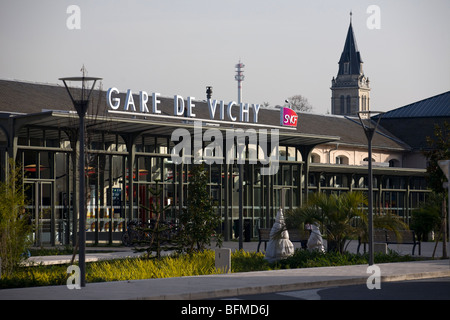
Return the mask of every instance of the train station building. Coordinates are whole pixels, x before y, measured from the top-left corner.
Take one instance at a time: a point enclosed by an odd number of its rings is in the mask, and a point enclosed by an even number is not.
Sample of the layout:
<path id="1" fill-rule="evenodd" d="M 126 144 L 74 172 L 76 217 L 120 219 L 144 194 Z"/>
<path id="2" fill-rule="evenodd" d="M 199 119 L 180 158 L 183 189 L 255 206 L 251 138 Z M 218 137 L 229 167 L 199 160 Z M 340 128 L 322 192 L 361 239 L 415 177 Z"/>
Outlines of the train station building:
<path id="1" fill-rule="evenodd" d="M 251 229 L 251 236 L 256 236 L 258 227 L 270 227 L 283 200 L 286 209 L 300 207 L 310 192 L 344 192 L 352 190 L 367 191 L 367 141 L 360 123 L 356 117 L 299 113 L 296 127 L 283 127 L 280 123 L 281 109 L 259 108 L 258 123 L 210 121 L 208 101 L 195 101 L 196 118 L 173 117 L 174 98 L 158 97 L 160 116 L 156 118 L 149 114 L 137 116 L 134 112 L 117 114 L 108 112 L 107 91 L 94 91 L 86 122 L 86 140 L 87 240 L 95 242 L 118 242 L 127 221 L 131 219 L 149 220 L 153 213 L 141 208 L 155 201 L 171 206 L 165 213 L 165 219 L 172 221 L 185 206 L 189 195 L 189 172 L 195 161 L 175 162 L 172 156 L 178 141 L 173 139 L 172 132 L 182 128 L 193 135 L 199 123 L 202 136 L 212 129 L 223 133 L 232 128 L 268 133 L 267 142 L 272 131 L 278 134 L 278 168 L 270 174 L 261 174 L 263 170 L 274 163 L 250 160 L 251 140 L 245 140 L 246 160 L 243 165 L 243 219 Z M 37 245 L 73 244 L 77 221 L 77 198 L 78 124 L 78 117 L 63 86 L 0 80 L 0 140 L 1 178 L 6 178 L 8 159 L 14 159 L 22 166 L 23 180 L 29 201 L 27 209 L 35 226 L 34 240 Z M 394 119 L 404 124 L 411 108 L 405 107 L 386 113 L 373 140 L 374 198 L 375 212 L 388 209 L 408 222 L 412 212 L 427 195 L 425 162 L 418 146 L 412 146 L 399 138 L 402 132 L 393 134 L 384 127 L 384 123 L 399 130 L 393 123 Z M 208 164 L 210 194 L 224 223 L 222 230 L 228 238 L 234 238 L 239 211 L 239 165 L 236 157 L 228 161 L 215 161 Z M 432 117 L 426 117 L 430 125 L 448 118 L 449 92 L 411 105 L 436 103 L 441 106 Z M 162 194 L 157 200 L 150 192 L 157 182 L 162 188 Z M 201 147 L 204 156 L 209 143 L 204 141 Z M 126 92 L 116 94 L 124 101 Z M 420 121 L 415 117 L 409 121 Z"/>
<path id="2" fill-rule="evenodd" d="M 392 212 L 409 222 L 412 212 L 429 194 L 426 182 L 426 160 L 422 154 L 426 135 L 432 135 L 434 124 L 450 120 L 450 91 L 385 113 L 372 142 L 373 158 L 368 160 L 367 140 L 356 113 L 360 110 L 370 110 L 369 81 L 362 71 L 362 63 L 350 23 L 337 77 L 332 79 L 332 115 L 296 113 L 288 108 L 267 108 L 257 105 L 228 102 L 216 99 L 197 99 L 177 96 L 167 97 L 141 90 L 121 92 L 115 88 L 96 90 L 92 93 L 86 121 L 86 164 L 85 169 L 87 216 L 86 222 L 87 240 L 96 243 L 111 243 L 119 241 L 128 221 L 153 219 L 154 213 L 143 208 L 155 202 L 169 206 L 162 218 L 175 221 L 180 211 L 185 209 L 189 195 L 190 172 L 193 165 L 201 161 L 206 164 L 209 176 L 208 189 L 223 223 L 221 228 L 226 240 L 236 237 L 239 220 L 239 195 L 242 191 L 242 217 L 251 238 L 257 235 L 258 228 L 270 227 L 280 206 L 291 209 L 301 206 L 312 192 L 340 193 L 355 190 L 367 191 L 367 161 L 373 162 L 374 212 Z M 78 221 L 78 189 L 79 129 L 78 116 L 64 86 L 5 80 L 0 80 L 0 177 L 3 181 L 8 173 L 8 164 L 11 158 L 21 167 L 28 203 L 26 209 L 34 226 L 33 240 L 36 246 L 74 244 Z M 225 149 L 228 132 L 244 133 L 242 153 L 236 152 L 238 145 Z M 181 152 L 179 148 L 183 133 L 193 137 Z M 158 184 L 163 190 L 157 198 L 150 191 Z M 243 173 L 239 175 L 240 162 L 236 154 L 243 154 Z M 181 163 L 174 155 L 183 156 Z"/>

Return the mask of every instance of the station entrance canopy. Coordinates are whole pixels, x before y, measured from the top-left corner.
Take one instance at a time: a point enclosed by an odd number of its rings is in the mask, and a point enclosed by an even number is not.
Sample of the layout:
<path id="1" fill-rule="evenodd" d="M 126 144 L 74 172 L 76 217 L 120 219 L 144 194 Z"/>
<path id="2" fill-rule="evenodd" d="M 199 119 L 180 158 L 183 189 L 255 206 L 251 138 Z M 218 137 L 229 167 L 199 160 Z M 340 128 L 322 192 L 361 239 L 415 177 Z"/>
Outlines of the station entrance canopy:
<path id="1" fill-rule="evenodd" d="M 303 146 L 308 146 L 312 147 L 321 144 L 335 141 L 339 141 L 339 137 L 301 133 L 291 130 L 284 130 L 280 127 L 260 124 L 256 126 L 247 125 L 239 123 L 232 125 L 219 126 L 215 123 L 210 123 L 204 120 L 192 121 L 168 119 L 137 118 L 132 116 L 102 116 L 88 115 L 86 118 L 86 128 L 93 133 L 98 133 L 98 140 L 102 134 L 107 133 L 123 135 L 139 135 L 145 133 L 157 136 L 166 137 L 170 137 L 173 131 L 179 128 L 183 128 L 194 134 L 194 127 L 195 123 L 201 121 L 203 130 L 213 128 L 222 131 L 241 128 L 245 130 L 249 128 L 260 129 L 266 128 L 269 136 L 273 131 L 269 129 L 281 128 L 277 131 L 280 145 L 296 147 Z M 3 128 L 7 127 L 6 121 L 14 120 L 15 135 L 25 126 L 29 127 L 66 130 L 78 129 L 77 115 L 75 112 L 63 111 L 44 111 L 44 112 L 32 114 L 3 114 L 2 118 Z M 42 131 L 35 131 L 39 135 L 32 138 L 51 139 L 47 132 L 45 138 Z"/>

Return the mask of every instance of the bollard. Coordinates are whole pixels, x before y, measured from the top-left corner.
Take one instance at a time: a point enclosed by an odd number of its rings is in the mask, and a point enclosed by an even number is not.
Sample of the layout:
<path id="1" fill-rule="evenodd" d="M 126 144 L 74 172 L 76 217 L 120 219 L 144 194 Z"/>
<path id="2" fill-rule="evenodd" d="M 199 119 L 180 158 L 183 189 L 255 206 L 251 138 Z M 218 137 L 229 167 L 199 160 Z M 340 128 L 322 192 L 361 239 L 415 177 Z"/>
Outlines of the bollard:
<path id="1" fill-rule="evenodd" d="M 215 249 L 215 268 L 222 271 L 224 273 L 230 273 L 231 271 L 231 249 L 227 248 L 222 248 L 220 249 Z"/>

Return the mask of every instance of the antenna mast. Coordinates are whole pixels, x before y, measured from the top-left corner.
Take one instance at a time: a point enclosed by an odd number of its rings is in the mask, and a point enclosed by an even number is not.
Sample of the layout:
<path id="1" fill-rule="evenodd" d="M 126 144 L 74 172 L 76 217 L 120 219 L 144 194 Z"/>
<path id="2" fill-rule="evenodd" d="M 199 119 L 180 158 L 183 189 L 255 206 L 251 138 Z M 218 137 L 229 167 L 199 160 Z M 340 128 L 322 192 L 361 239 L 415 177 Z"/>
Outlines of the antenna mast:
<path id="1" fill-rule="evenodd" d="M 235 79 L 238 83 L 238 103 L 240 104 L 242 101 L 242 81 L 244 80 L 243 69 L 245 66 L 240 60 L 239 63 L 235 65 L 236 71 Z"/>

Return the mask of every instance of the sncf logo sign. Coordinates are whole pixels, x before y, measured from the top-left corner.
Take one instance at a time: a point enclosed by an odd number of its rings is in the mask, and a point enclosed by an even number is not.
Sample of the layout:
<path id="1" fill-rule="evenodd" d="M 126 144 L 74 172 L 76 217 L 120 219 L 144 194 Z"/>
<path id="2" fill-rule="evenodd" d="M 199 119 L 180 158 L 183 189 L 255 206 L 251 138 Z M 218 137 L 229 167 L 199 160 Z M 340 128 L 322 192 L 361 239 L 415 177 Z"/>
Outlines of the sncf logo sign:
<path id="1" fill-rule="evenodd" d="M 280 125 L 285 126 L 295 127 L 297 126 L 298 116 L 295 111 L 291 109 L 286 107 L 282 107 L 280 110 Z"/>

